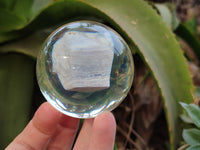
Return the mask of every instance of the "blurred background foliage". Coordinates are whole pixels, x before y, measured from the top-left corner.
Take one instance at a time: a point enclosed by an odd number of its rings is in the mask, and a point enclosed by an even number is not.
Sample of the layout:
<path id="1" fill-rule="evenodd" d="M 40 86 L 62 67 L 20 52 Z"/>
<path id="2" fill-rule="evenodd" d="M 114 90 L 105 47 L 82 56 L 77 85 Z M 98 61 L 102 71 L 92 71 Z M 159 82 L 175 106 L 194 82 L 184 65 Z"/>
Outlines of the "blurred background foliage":
<path id="1" fill-rule="evenodd" d="M 190 103 L 194 102 L 197 109 L 199 104 L 198 95 L 198 86 L 200 86 L 199 62 L 200 58 L 200 6 L 198 0 L 154 0 L 150 1 L 138 0 L 45 0 L 1 0 L 0 3 L 0 119 L 0 132 L 2 136 L 0 138 L 0 149 L 5 148 L 23 129 L 41 103 L 45 101 L 39 90 L 35 73 L 36 58 L 43 42 L 57 27 L 71 21 L 87 19 L 101 22 L 109 26 L 121 34 L 128 44 L 132 51 L 135 65 L 135 75 L 131 90 L 122 104 L 113 111 L 117 122 L 116 149 L 122 150 L 127 149 L 145 150 L 152 149 L 158 150 L 173 149 L 184 149 L 190 146 L 196 147 L 197 146 L 190 142 L 193 137 L 187 130 L 183 130 L 183 139 L 181 134 L 183 129 L 194 125 L 188 124 L 188 120 L 192 122 L 187 110 L 182 109 L 179 102 L 184 102 L 185 106 Z M 188 141 L 188 133 L 191 135 Z M 194 143 L 198 145 L 200 142 Z"/>

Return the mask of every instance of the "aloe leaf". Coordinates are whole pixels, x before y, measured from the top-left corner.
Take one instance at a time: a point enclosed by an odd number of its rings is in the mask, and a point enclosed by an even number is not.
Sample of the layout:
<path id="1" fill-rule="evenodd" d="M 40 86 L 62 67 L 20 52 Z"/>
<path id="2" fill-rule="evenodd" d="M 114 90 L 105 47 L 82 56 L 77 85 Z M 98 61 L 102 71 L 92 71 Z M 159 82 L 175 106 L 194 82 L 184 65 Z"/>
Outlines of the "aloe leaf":
<path id="1" fill-rule="evenodd" d="M 12 10 L 10 11 L 21 17 L 25 19 L 27 21 L 23 24 L 27 24 L 25 23 L 29 22 L 30 13 L 31 13 L 30 11 L 32 4 L 34 0 L 13 0 L 14 5 L 13 6 Z"/>
<path id="2" fill-rule="evenodd" d="M 6 10 L 0 9 L 0 34 L 3 34 L 1 33 L 6 32 L 12 30 L 13 28 L 18 29 L 22 27 L 24 22 L 26 21 L 22 18 L 13 13 Z"/>
<path id="3" fill-rule="evenodd" d="M 16 39 L 20 37 L 22 37 L 27 34 L 27 30 L 23 32 L 23 28 L 27 26 L 28 24 L 34 20 L 36 16 L 40 14 L 41 10 L 42 10 L 49 5 L 55 1 L 53 0 L 7 0 L 1 0 L 0 3 L 0 43 L 2 43 L 11 40 Z"/>
<path id="4" fill-rule="evenodd" d="M 39 13 L 40 15 L 40 11 L 44 9 L 46 7 L 54 2 L 56 0 L 34 0 L 31 8 L 31 15 L 33 20 Z"/>
<path id="5" fill-rule="evenodd" d="M 197 105 L 193 104 L 188 104 L 180 102 L 182 103 L 180 103 L 182 106 L 187 112 L 194 124 L 199 128 L 200 128 L 200 109 Z"/>
<path id="6" fill-rule="evenodd" d="M 172 27 L 172 23 L 173 19 L 172 21 L 172 15 L 170 11 L 166 5 L 160 4 L 155 4 L 155 6 L 158 10 L 161 16 L 166 23 L 171 29 Z"/>
<path id="7" fill-rule="evenodd" d="M 131 47 L 137 48 L 137 51 L 149 67 L 156 81 L 165 104 L 166 115 L 169 123 L 170 140 L 173 148 L 177 147 L 181 137 L 181 133 L 179 127 L 180 123 L 178 117 L 181 110 L 178 101 L 183 101 L 189 103 L 193 100 L 191 92 L 193 90 L 193 86 L 185 60 L 180 47 L 171 31 L 163 21 L 161 17 L 145 2 L 141 0 L 81 0 L 68 0 L 64 1 L 58 1 L 53 3 L 44 9 L 32 23 L 27 26 L 24 30 L 35 30 L 56 25 L 63 22 L 67 22 L 71 20 L 84 19 L 94 19 L 102 22 L 113 28 L 122 35 L 129 45 Z M 5 48 L 3 52 L 6 52 Z"/>
<path id="8" fill-rule="evenodd" d="M 200 144 L 196 144 L 198 145 L 191 146 L 185 150 L 199 150 L 200 148 Z"/>
<path id="9" fill-rule="evenodd" d="M 175 30 L 178 26 L 180 22 L 176 15 L 176 10 L 174 5 L 170 3 L 166 3 L 162 4 L 156 4 L 154 5 L 157 9 L 162 18 L 163 18 L 164 22 L 168 23 L 166 24 L 171 28 L 169 29 Z"/>
<path id="10" fill-rule="evenodd" d="M 35 62 L 31 59 L 26 56 L 19 54 L 7 54 L 5 55 L 1 55 L 0 58 L 0 99 L 1 103 L 0 108 L 0 119 L 1 117 L 0 126 L 0 131 L 1 135 L 0 140 L 0 149 L 4 149 L 14 138 L 18 134 L 20 133 L 27 123 L 29 117 L 31 105 L 33 85 L 34 83 L 34 66 Z"/>
<path id="11" fill-rule="evenodd" d="M 54 30 L 54 28 L 49 28 L 51 29 L 38 30 L 40 31 L 35 32 L 32 34 L 20 39 L 10 43 L 4 44 L 0 46 L 0 51 L 1 53 L 16 52 L 21 53 L 27 55 L 29 55 L 31 57 L 36 58 L 39 50 L 40 50 L 42 45 L 45 40 Z"/>
<path id="12" fill-rule="evenodd" d="M 33 11 L 31 20 L 35 20 L 33 21 L 22 25 L 26 28 L 24 28 L 20 29 L 20 30 L 4 32 L 0 33 L 0 43 L 3 43 L 20 37 L 24 35 L 33 31 L 50 27 L 55 26 L 64 22 L 78 18 L 80 19 L 80 18 L 84 19 L 89 18 L 93 16 L 93 20 L 99 13 L 97 14 L 94 13 L 98 12 L 98 11 L 90 6 L 81 2 L 74 0 L 69 0 L 63 1 L 65 0 L 60 0 L 51 3 L 49 0 L 45 0 L 43 5 L 41 1 L 37 2 L 38 1 L 35 1 L 32 7 L 32 11 Z M 0 23 L 4 20 L 0 18 Z M 101 15 L 101 19 L 102 18 L 106 15 Z M 38 7 L 37 9 L 37 5 L 39 5 Z M 43 6 L 41 7 L 42 4 Z"/>
<path id="13" fill-rule="evenodd" d="M 0 3 L 1 4 L 0 15 L 0 32 L 5 32 L 9 31 L 23 28 L 28 22 L 29 22 L 31 13 L 30 9 L 32 5 L 33 1 L 34 0 L 2 0 Z"/>
<path id="14" fill-rule="evenodd" d="M 16 14 L 18 16 L 24 16 L 22 17 L 29 19 L 31 22 L 30 18 L 31 19 L 34 19 L 29 17 L 31 16 L 34 17 L 44 8 L 51 3 L 55 1 L 56 0 L 1 0 L 0 3 L 0 8 L 9 11 L 7 12 L 12 12 Z M 28 22 L 24 24 L 24 26 L 27 25 Z"/>
<path id="15" fill-rule="evenodd" d="M 0 8 L 3 9 L 11 9 L 12 7 L 13 2 L 12 4 L 13 0 L 1 0 L 0 3 Z"/>
<path id="16" fill-rule="evenodd" d="M 53 0 L 47 0 L 43 1 L 35 0 L 1 0 L 0 3 L 0 25 L 0 32 L 5 32 L 14 30 L 21 29 L 31 22 L 40 10 L 46 6 L 51 2 L 53 2 Z"/>
<path id="17" fill-rule="evenodd" d="M 176 34 L 187 42 L 193 50 L 196 55 L 199 61 L 200 59 L 200 42 L 196 36 L 196 35 L 193 34 L 187 26 L 181 23 L 180 23 L 178 27 L 176 28 L 175 32 Z"/>
<path id="18" fill-rule="evenodd" d="M 186 142 L 190 145 L 195 145 L 200 143 L 200 130 L 194 128 L 192 129 L 184 129 L 183 132 L 183 137 Z"/>

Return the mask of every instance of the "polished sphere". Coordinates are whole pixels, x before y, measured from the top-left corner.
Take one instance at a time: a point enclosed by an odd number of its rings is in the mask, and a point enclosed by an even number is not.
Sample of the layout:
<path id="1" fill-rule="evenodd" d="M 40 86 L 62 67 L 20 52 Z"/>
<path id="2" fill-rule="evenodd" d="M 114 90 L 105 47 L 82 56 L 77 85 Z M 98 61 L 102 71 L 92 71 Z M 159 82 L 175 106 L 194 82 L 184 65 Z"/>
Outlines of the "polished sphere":
<path id="1" fill-rule="evenodd" d="M 67 24 L 59 28 L 49 36 L 45 42 L 43 47 L 37 58 L 37 75 L 38 83 L 42 93 L 49 103 L 50 103 L 58 110 L 67 115 L 78 118 L 92 118 L 105 111 L 111 111 L 121 103 L 126 96 L 132 84 L 134 69 L 132 54 L 128 46 L 121 36 L 109 27 L 100 23 L 92 21 L 75 21 Z"/>

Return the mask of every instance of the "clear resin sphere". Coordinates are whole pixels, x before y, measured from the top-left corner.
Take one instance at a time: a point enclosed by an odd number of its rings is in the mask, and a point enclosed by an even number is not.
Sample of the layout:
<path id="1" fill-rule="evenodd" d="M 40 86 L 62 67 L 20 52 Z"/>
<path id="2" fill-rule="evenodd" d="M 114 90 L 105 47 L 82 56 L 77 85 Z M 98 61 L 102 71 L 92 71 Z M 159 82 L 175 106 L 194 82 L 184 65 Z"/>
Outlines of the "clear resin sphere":
<path id="1" fill-rule="evenodd" d="M 126 43 L 118 33 L 103 24 L 92 21 L 78 21 L 76 22 L 69 23 L 61 27 L 51 34 L 45 42 L 43 48 L 40 53 L 37 60 L 37 77 L 40 88 L 45 98 L 58 110 L 67 115 L 78 118 L 92 118 L 104 111 L 110 111 L 119 105 L 126 96 L 132 84 L 134 69 L 133 61 L 131 51 Z"/>

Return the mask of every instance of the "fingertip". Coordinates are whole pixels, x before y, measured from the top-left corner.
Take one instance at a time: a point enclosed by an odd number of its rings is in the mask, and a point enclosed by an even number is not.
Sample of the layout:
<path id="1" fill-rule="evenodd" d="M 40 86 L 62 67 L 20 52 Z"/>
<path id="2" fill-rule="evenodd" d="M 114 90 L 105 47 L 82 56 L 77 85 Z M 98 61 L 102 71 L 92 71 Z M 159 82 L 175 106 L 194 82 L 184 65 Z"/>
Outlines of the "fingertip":
<path id="1" fill-rule="evenodd" d="M 110 112 L 103 112 L 103 113 L 97 116 L 94 120 L 93 126 L 93 130 L 90 147 L 89 149 L 94 150 L 92 149 L 98 150 L 105 149 L 103 150 L 108 150 L 113 149 L 114 145 L 116 130 L 116 122 L 114 117 L 112 113 Z"/>
<path id="2" fill-rule="evenodd" d="M 104 112 L 100 114 L 95 118 L 94 123 L 98 125 L 100 124 L 100 128 L 103 128 L 103 130 L 105 125 L 106 127 L 109 126 L 113 128 L 115 131 L 116 127 L 116 123 L 114 115 L 110 112 L 109 111 L 105 111 L 107 112 Z"/>
<path id="3" fill-rule="evenodd" d="M 58 116 L 62 115 L 61 114 L 59 111 L 54 108 L 52 107 L 54 106 L 50 106 L 52 105 L 48 102 L 45 102 L 41 104 L 41 105 L 38 109 L 35 114 L 36 116 L 39 112 L 40 115 L 45 114 L 46 115 L 50 114 L 57 117 Z"/>
<path id="4" fill-rule="evenodd" d="M 43 132 L 47 134 L 52 134 L 56 129 L 56 127 L 59 122 L 61 115 L 61 113 L 54 108 L 47 102 L 44 103 L 39 107 L 34 116 L 32 120 L 33 125 L 37 128 Z"/>

